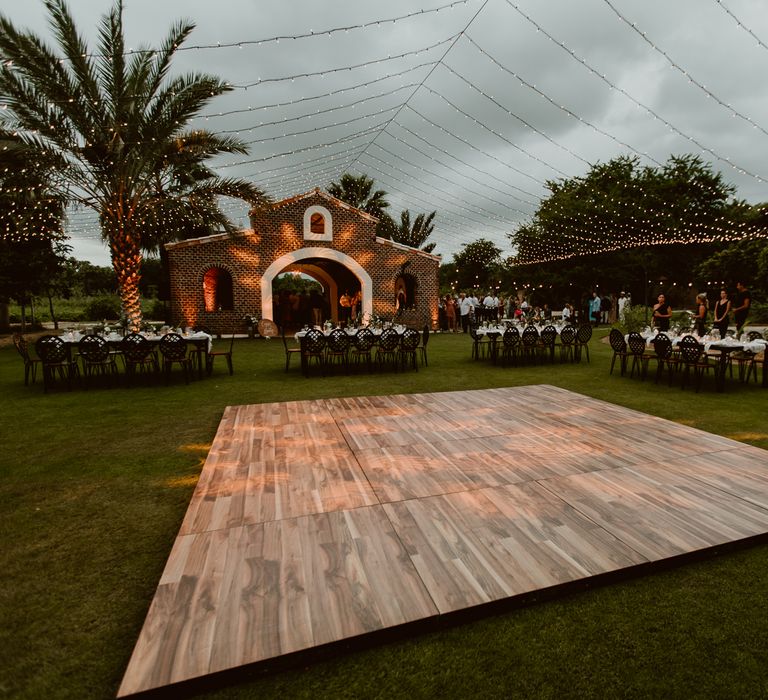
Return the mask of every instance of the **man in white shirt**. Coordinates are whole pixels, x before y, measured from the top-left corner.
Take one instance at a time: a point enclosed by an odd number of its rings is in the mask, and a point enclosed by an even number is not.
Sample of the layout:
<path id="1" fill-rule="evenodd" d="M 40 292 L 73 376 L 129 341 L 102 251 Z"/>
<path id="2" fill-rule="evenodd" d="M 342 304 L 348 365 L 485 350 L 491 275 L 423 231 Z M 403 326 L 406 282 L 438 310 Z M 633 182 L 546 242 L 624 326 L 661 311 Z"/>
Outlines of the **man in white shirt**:
<path id="1" fill-rule="evenodd" d="M 629 302 L 628 297 L 623 290 L 620 294 L 618 302 L 618 313 L 620 321 L 624 322 L 624 317 L 625 309 Z"/>
<path id="2" fill-rule="evenodd" d="M 473 307 L 472 300 L 465 295 L 462 291 L 459 296 L 459 307 L 462 331 L 462 332 L 467 333 L 469 327 L 470 317 Z"/>

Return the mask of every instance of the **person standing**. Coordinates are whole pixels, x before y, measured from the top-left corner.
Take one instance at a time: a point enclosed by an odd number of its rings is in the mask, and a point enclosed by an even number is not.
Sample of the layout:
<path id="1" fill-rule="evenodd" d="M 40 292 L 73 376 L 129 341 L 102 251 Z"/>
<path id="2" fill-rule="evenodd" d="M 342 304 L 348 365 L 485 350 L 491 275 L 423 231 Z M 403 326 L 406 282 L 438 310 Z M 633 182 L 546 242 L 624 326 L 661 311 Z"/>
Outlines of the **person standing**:
<path id="1" fill-rule="evenodd" d="M 352 300 L 348 292 L 349 291 L 345 291 L 339 299 L 340 315 L 340 323 L 345 324 L 349 321 L 351 308 Z"/>
<path id="2" fill-rule="evenodd" d="M 463 333 L 467 333 L 469 328 L 470 318 L 472 312 L 473 306 L 472 300 L 462 292 L 459 298 L 459 308 L 461 324 Z"/>
<path id="3" fill-rule="evenodd" d="M 666 301 L 665 294 L 659 294 L 657 303 L 653 308 L 653 321 L 656 328 L 660 331 L 668 331 L 670 327 L 670 322 L 672 315 L 672 308 Z"/>
<path id="4" fill-rule="evenodd" d="M 694 329 L 697 335 L 700 337 L 704 336 L 706 332 L 706 324 L 708 307 L 707 306 L 707 298 L 705 293 L 699 293 L 696 298 L 696 312 L 694 316 Z"/>
<path id="5" fill-rule="evenodd" d="M 592 298 L 589 304 L 589 309 L 590 317 L 593 322 L 595 327 L 599 326 L 601 315 L 601 299 L 596 291 L 592 293 Z"/>
<path id="6" fill-rule="evenodd" d="M 716 303 L 713 311 L 714 319 L 714 326 L 719 332 L 721 338 L 725 338 L 729 323 L 728 316 L 731 309 L 731 303 L 727 293 L 726 289 L 720 289 L 720 298 Z"/>
<path id="7" fill-rule="evenodd" d="M 456 306 L 453 296 L 449 294 L 445 298 L 445 309 L 447 320 L 447 331 L 454 333 L 457 331 Z"/>
<path id="8" fill-rule="evenodd" d="M 619 295 L 618 306 L 618 311 L 619 321 L 623 323 L 625 311 L 629 301 L 627 296 L 623 290 Z"/>
<path id="9" fill-rule="evenodd" d="M 736 326 L 736 334 L 740 335 L 747 319 L 751 302 L 751 294 L 743 282 L 739 281 L 736 285 L 737 291 L 732 309 Z"/>

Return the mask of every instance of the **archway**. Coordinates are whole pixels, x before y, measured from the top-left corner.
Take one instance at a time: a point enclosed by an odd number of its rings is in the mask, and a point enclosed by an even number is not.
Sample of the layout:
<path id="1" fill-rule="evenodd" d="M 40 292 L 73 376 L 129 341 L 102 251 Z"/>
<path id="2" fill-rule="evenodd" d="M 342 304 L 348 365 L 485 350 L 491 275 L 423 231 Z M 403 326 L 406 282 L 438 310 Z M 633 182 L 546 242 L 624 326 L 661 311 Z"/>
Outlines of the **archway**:
<path id="1" fill-rule="evenodd" d="M 267 268 L 262 277 L 261 282 L 262 318 L 271 318 L 273 305 L 272 283 L 275 277 L 291 265 L 298 263 L 303 260 L 319 259 L 332 261 L 341 265 L 351 272 L 359 280 L 362 294 L 362 313 L 371 316 L 373 307 L 373 287 L 371 277 L 359 263 L 349 256 L 339 251 L 327 248 L 314 247 L 300 249 L 284 255 L 277 259 Z"/>

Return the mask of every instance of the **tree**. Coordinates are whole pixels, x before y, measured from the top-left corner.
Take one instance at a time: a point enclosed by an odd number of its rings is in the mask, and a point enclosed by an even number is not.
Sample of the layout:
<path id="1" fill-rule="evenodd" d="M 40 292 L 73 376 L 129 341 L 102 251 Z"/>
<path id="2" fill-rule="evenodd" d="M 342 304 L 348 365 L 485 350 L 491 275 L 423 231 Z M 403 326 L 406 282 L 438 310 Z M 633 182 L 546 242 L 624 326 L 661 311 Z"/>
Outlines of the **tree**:
<path id="1" fill-rule="evenodd" d="M 345 172 L 338 183 L 332 182 L 328 188 L 329 194 L 344 202 L 373 216 L 380 218 L 389 204 L 386 200 L 387 193 L 381 190 L 373 190 L 374 181 L 365 175 L 355 176 Z"/>
<path id="2" fill-rule="evenodd" d="M 17 30 L 6 16 L 0 16 L 0 93 L 8 109 L 3 112 L 4 127 L 19 132 L 23 142 L 63 161 L 56 190 L 69 202 L 78 202 L 97 211 L 104 240 L 108 243 L 125 314 L 132 329 L 141 326 L 139 282 L 143 250 L 153 249 L 193 221 L 234 231 L 234 227 L 217 204 L 220 196 L 241 198 L 257 207 L 268 200 L 251 182 L 217 177 L 203 162 L 221 153 L 247 153 L 245 145 L 237 139 L 219 137 L 207 131 L 186 131 L 187 124 L 215 97 L 233 89 L 216 77 L 200 74 L 170 78 L 168 74 L 173 56 L 195 27 L 190 22 L 177 22 L 158 50 L 143 49 L 127 54 L 124 41 L 121 0 L 101 20 L 96 52 L 91 52 L 78 32 L 64 0 L 44 0 L 62 58 L 35 35 Z"/>
<path id="3" fill-rule="evenodd" d="M 454 260 L 456 277 L 460 289 L 483 288 L 494 286 L 498 276 L 498 266 L 500 262 L 501 249 L 488 239 L 481 239 L 464 245 L 461 250 L 454 255 Z"/>
<path id="4" fill-rule="evenodd" d="M 585 176 L 546 183 L 551 195 L 543 200 L 531 222 L 521 227 L 509 237 L 516 250 L 515 263 L 524 264 L 658 245 L 719 243 L 752 235 L 757 229 L 748 223 L 750 208 L 746 203 L 732 200 L 734 189 L 697 156 L 671 156 L 662 168 L 638 167 L 638 158 L 620 157 L 606 163 L 593 165 Z"/>
<path id="5" fill-rule="evenodd" d="M 433 221 L 436 214 L 433 210 L 430 214 L 419 214 L 411 224 L 410 211 L 406 209 L 401 214 L 401 220 L 399 226 L 386 212 L 380 221 L 378 234 L 402 244 L 415 248 L 420 248 L 426 252 L 430 252 L 435 248 L 436 243 L 424 244 L 434 230 L 434 225 Z"/>
<path id="6" fill-rule="evenodd" d="M 62 228 L 64 205 L 62 198 L 52 191 L 49 183 L 55 179 L 59 162 L 49 154 L 25 143 L 16 135 L 0 128 L 0 330 L 9 330 L 8 302 L 15 298 L 24 308 L 31 300 L 32 295 L 50 290 L 49 280 L 56 274 L 65 253 Z M 25 322 L 25 314 L 22 314 L 22 328 Z"/>

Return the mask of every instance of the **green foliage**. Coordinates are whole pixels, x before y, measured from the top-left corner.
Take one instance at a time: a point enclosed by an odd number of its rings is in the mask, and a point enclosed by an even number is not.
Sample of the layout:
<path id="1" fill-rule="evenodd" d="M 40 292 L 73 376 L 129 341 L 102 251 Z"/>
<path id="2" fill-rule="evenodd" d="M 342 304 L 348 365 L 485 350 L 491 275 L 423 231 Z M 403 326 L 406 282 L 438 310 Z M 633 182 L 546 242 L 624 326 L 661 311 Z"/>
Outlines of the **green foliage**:
<path id="1" fill-rule="evenodd" d="M 275 295 L 284 290 L 289 292 L 301 294 L 305 292 L 310 293 L 314 290 L 322 293 L 322 287 L 315 279 L 308 279 L 299 275 L 285 274 L 278 277 L 273 281 L 272 288 Z"/>
<path id="2" fill-rule="evenodd" d="M 745 203 L 731 200 L 735 189 L 697 155 L 671 156 L 662 168 L 647 166 L 640 168 L 638 158 L 622 157 L 593 165 L 585 176 L 546 183 L 551 195 L 541 202 L 539 209 L 531 222 L 509 236 L 517 252 L 517 264 L 570 258 L 577 256 L 680 243 L 689 245 L 742 237 L 751 231 L 758 233 L 761 229 L 753 208 Z"/>
<path id="3" fill-rule="evenodd" d="M 647 306 L 639 305 L 627 305 L 624 310 L 624 314 L 622 319 L 618 319 L 615 325 L 625 335 L 631 332 L 640 332 L 650 324 L 651 314 Z"/>
<path id="4" fill-rule="evenodd" d="M 454 255 L 453 263 L 455 267 L 455 273 L 458 280 L 458 289 L 467 289 L 495 287 L 498 281 L 501 250 L 491 241 L 481 238 L 476 241 L 463 245 L 461 250 Z"/>
<path id="5" fill-rule="evenodd" d="M 90 321 L 109 320 L 115 320 L 120 318 L 121 310 L 120 299 L 115 296 L 103 296 L 92 299 L 86 306 L 84 313 L 85 319 Z"/>
<path id="6" fill-rule="evenodd" d="M 768 298 L 768 239 L 754 239 L 734 242 L 705 259 L 696 269 L 696 275 L 700 280 L 724 282 L 727 288 L 734 288 L 736 281 L 743 281 L 752 291 Z"/>
<path id="7" fill-rule="evenodd" d="M 377 235 L 414 248 L 420 248 L 426 252 L 430 252 L 435 248 L 436 243 L 425 244 L 434 229 L 434 218 L 437 212 L 433 211 L 429 215 L 423 213 L 416 216 L 412 223 L 410 211 L 406 209 L 401 214 L 401 219 L 399 225 L 385 212 L 380 219 L 377 229 Z"/>
<path id="8" fill-rule="evenodd" d="M 144 314 L 149 320 L 168 322 L 169 318 L 168 317 L 169 309 L 167 304 L 165 301 L 158 299 L 154 299 L 150 300 L 147 300 L 147 305 Z"/>
<path id="9" fill-rule="evenodd" d="M 331 195 L 344 202 L 373 216 L 381 218 L 389 204 L 386 200 L 387 193 L 381 190 L 374 190 L 374 180 L 365 175 L 355 176 L 349 173 L 344 173 L 338 183 L 334 182 L 329 185 L 327 190 Z"/>

